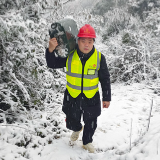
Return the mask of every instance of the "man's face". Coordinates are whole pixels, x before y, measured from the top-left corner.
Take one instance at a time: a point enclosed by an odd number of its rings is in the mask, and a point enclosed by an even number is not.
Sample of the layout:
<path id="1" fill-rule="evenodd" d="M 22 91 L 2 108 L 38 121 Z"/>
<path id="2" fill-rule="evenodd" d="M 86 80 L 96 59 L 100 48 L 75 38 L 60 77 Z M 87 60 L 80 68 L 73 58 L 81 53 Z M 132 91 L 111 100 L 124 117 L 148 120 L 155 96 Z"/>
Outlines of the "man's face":
<path id="1" fill-rule="evenodd" d="M 78 39 L 78 44 L 80 51 L 86 54 L 90 52 L 92 50 L 94 42 L 93 38 L 82 38 L 82 37 Z"/>

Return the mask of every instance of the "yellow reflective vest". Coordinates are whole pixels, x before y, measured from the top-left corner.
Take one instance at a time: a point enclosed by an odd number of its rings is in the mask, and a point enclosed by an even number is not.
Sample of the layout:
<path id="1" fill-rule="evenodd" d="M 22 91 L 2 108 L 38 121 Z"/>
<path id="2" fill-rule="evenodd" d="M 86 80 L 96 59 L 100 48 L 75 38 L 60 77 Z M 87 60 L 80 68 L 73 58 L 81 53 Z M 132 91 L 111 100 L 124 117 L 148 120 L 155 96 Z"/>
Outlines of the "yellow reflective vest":
<path id="1" fill-rule="evenodd" d="M 101 53 L 99 52 L 95 49 L 94 53 L 91 56 L 86 62 L 83 71 L 83 67 L 80 58 L 77 53 L 77 50 L 76 50 L 68 56 L 68 58 L 66 62 L 66 68 L 67 70 L 66 75 L 67 83 L 66 87 L 68 90 L 68 91 L 73 98 L 75 98 L 82 92 L 84 93 L 87 98 L 92 98 L 99 89 L 98 87 L 99 79 L 98 75 L 98 71 L 100 68 Z"/>

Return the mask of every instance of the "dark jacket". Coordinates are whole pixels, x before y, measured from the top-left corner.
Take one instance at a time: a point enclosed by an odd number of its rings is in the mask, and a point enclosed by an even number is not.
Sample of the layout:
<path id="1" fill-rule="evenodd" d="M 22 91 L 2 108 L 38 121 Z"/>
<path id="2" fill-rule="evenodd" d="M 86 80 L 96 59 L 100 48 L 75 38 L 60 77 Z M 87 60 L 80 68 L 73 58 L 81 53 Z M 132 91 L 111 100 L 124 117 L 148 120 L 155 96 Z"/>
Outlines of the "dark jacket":
<path id="1" fill-rule="evenodd" d="M 71 96 L 66 88 L 64 95 L 63 105 L 62 109 L 64 113 L 68 116 L 70 116 L 73 118 L 79 117 L 83 111 L 83 119 L 85 120 L 97 117 L 101 114 L 101 104 L 99 91 L 97 92 L 93 98 L 88 98 L 82 93 L 76 98 L 71 97 Z M 105 101 L 111 101 L 111 94 L 110 81 L 110 77 L 108 69 L 106 62 L 106 60 L 103 54 L 101 54 L 101 57 L 100 68 L 98 72 L 99 80 L 101 84 L 102 92 L 102 100 Z M 67 58 L 56 57 L 53 50 L 53 53 L 49 53 L 48 49 L 46 49 L 46 57 L 47 65 L 49 68 L 53 68 L 53 69 L 66 67 L 66 62 Z M 77 52 L 81 60 L 83 68 L 86 62 L 94 52 L 95 49 L 94 46 L 90 53 L 86 54 L 83 54 L 79 49 L 77 45 L 76 50 L 77 48 Z"/>

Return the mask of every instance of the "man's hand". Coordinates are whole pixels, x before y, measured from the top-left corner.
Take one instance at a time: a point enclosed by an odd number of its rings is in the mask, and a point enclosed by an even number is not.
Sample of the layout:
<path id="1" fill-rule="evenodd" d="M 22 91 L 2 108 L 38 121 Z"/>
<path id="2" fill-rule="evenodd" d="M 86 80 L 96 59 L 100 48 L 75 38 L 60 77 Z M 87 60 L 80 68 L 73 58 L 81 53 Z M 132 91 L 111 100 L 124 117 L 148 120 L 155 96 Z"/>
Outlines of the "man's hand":
<path id="1" fill-rule="evenodd" d="M 54 51 L 52 50 L 56 50 L 55 49 L 58 45 L 58 43 L 56 39 L 57 38 L 53 38 L 49 40 L 49 52 L 52 53 Z"/>
<path id="2" fill-rule="evenodd" d="M 103 101 L 103 108 L 108 108 L 110 104 L 110 101 Z"/>

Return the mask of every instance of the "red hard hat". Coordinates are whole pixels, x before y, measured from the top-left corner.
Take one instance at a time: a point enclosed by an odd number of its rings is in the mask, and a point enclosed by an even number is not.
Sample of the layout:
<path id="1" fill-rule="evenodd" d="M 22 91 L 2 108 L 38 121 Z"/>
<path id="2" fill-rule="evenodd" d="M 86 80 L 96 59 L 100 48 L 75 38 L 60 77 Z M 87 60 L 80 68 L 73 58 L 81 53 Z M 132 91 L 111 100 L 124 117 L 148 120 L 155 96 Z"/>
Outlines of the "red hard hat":
<path id="1" fill-rule="evenodd" d="M 96 38 L 95 30 L 94 29 L 91 25 L 87 24 L 86 24 L 82 27 L 81 27 L 77 36 L 80 37 L 85 37 L 92 38 Z"/>

